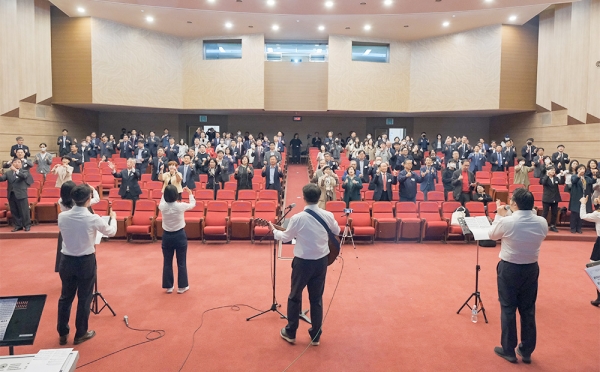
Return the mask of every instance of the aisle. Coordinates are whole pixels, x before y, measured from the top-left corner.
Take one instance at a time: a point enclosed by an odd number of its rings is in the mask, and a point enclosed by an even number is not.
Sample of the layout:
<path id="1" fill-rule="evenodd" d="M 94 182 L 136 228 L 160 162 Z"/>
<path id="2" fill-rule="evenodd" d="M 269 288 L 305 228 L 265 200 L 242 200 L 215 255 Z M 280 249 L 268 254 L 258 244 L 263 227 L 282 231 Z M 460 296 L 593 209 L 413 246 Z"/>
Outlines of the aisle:
<path id="1" fill-rule="evenodd" d="M 289 213 L 287 217 L 290 217 L 304 209 L 304 202 L 302 196 L 302 188 L 309 182 L 307 165 L 299 164 L 300 165 L 290 164 L 287 171 L 287 192 L 285 196 L 285 207 L 295 202 L 297 206 Z"/>

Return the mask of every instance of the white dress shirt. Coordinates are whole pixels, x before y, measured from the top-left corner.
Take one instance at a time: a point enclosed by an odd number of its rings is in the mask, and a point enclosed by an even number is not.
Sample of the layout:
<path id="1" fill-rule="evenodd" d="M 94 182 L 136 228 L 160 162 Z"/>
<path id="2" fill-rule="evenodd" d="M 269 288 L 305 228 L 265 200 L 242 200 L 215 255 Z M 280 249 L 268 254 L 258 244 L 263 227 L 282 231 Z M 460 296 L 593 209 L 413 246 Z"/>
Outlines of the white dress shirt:
<path id="1" fill-rule="evenodd" d="M 75 206 L 70 210 L 59 214 L 58 219 L 58 224 L 63 240 L 61 252 L 66 255 L 71 256 L 83 256 L 95 253 L 95 241 L 97 230 L 107 236 L 111 237 L 115 235 L 117 231 L 117 221 L 112 218 L 110 226 L 98 215 L 90 213 L 86 207 L 81 207 Z"/>
<path id="2" fill-rule="evenodd" d="M 323 226 L 312 216 L 305 212 L 301 212 L 291 217 L 286 231 L 273 230 L 274 239 L 286 242 L 296 238 L 296 243 L 294 249 L 294 255 L 300 258 L 310 260 L 316 260 L 326 256 L 329 252 L 328 241 L 328 236 Z M 331 212 L 319 208 L 316 203 L 312 205 L 307 205 L 304 210 L 310 209 L 316 212 L 328 225 L 333 234 L 338 235 L 340 231 L 340 228 Z"/>
<path id="3" fill-rule="evenodd" d="M 159 209 L 162 213 L 162 226 L 164 231 L 173 232 L 183 229 L 185 227 L 184 212 L 194 208 L 196 204 L 195 197 L 191 194 L 189 196 L 189 203 L 181 202 L 176 202 L 168 203 L 165 201 L 163 196 L 159 204 Z"/>
<path id="4" fill-rule="evenodd" d="M 489 233 L 490 239 L 495 240 L 502 239 L 499 257 L 503 260 L 515 264 L 530 264 L 538 261 L 539 252 L 541 244 L 548 233 L 548 225 L 546 219 L 535 214 L 535 211 L 522 210 L 518 210 L 513 212 L 511 216 L 502 217 L 497 213 Z"/>
<path id="5" fill-rule="evenodd" d="M 591 213 L 587 213 L 586 207 L 586 203 L 581 203 L 580 208 L 580 219 L 595 223 L 595 225 L 597 236 L 600 236 L 600 211 L 594 211 Z"/>
<path id="6" fill-rule="evenodd" d="M 100 200 L 99 194 L 95 188 L 93 188 L 92 191 L 92 197 L 90 201 L 90 206 L 97 204 Z M 58 202 L 61 212 L 65 212 L 71 210 L 72 208 L 64 206 L 62 202 L 62 198 L 59 198 Z"/>

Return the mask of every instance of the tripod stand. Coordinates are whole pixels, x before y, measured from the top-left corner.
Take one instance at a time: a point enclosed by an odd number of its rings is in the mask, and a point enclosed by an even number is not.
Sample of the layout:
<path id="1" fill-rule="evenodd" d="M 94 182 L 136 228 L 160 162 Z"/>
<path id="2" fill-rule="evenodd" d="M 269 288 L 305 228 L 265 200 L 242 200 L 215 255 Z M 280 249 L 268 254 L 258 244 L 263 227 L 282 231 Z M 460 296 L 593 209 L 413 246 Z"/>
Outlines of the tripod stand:
<path id="1" fill-rule="evenodd" d="M 272 291 L 272 303 L 269 309 L 261 312 L 246 319 L 248 321 L 264 314 L 271 311 L 273 312 L 277 312 L 282 318 L 286 319 L 288 318 L 277 309 L 281 306 L 277 303 L 276 296 L 276 273 L 277 251 L 277 240 L 273 239 L 273 256 Z M 278 226 L 281 222 L 291 210 L 289 207 L 288 209 L 279 219 L 276 223 Z M 261 242 L 265 237 L 269 235 L 269 233 L 261 238 Z M 272 236 L 272 232 L 270 233 Z"/>
<path id="2" fill-rule="evenodd" d="M 353 239 L 353 236 L 349 222 L 349 213 L 345 213 L 346 218 L 346 222 L 344 230 L 342 236 L 340 240 L 340 247 L 341 249 L 348 237 L 351 241 L 355 251 L 356 258 L 358 258 L 357 254 L 356 253 L 356 247 L 355 243 Z M 340 251 L 340 256 L 342 253 L 340 249 Z"/>
<path id="3" fill-rule="evenodd" d="M 114 317 L 116 314 L 112 308 L 108 303 L 104 297 L 99 291 L 98 293 L 98 282 L 97 277 L 94 283 L 94 288 L 91 306 L 91 312 L 97 315 L 98 314 L 106 307 L 110 310 Z M 99 298 L 104 304 L 99 309 Z"/>
<path id="4" fill-rule="evenodd" d="M 477 312 L 482 312 L 485 322 L 488 323 L 485 311 L 478 288 L 478 275 L 481 268 L 479 264 L 479 241 L 476 241 L 477 243 L 476 273 L 475 278 L 475 290 L 468 298 L 460 308 L 457 312 L 458 315 L 462 309 L 466 306 L 472 310 L 473 308 L 468 303 L 471 299 L 471 298 L 475 297 L 475 302 L 474 306 L 477 310 Z M 463 233 L 465 230 L 465 228 L 470 231 L 466 225 L 466 223 L 464 227 L 461 222 L 461 227 L 463 227 Z M 459 217 L 459 222 L 461 220 Z"/>

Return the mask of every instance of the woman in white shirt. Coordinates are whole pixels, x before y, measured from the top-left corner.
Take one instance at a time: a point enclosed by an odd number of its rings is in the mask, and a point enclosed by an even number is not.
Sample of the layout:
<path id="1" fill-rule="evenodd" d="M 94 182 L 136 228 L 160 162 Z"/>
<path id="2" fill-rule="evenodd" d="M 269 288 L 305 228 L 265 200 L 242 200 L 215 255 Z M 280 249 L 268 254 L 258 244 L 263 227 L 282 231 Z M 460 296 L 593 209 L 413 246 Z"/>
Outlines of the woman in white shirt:
<path id="1" fill-rule="evenodd" d="M 58 207 L 60 208 L 60 212 L 70 211 L 75 205 L 75 204 L 71 196 L 71 191 L 76 185 L 74 182 L 69 180 L 62 184 L 60 192 L 61 197 L 58 201 Z M 59 231 L 56 257 L 55 264 L 55 272 L 59 272 L 59 268 L 60 262 L 62 255 L 61 251 L 62 249 L 62 243 L 63 241 L 61 232 Z M 99 202 L 100 198 L 98 193 L 95 188 L 91 187 L 92 197 L 90 202 L 90 206 L 95 204 Z"/>
<path id="2" fill-rule="evenodd" d="M 174 254 L 176 255 L 178 271 L 178 288 L 177 293 L 181 294 L 189 290 L 189 287 L 186 262 L 187 246 L 187 237 L 184 229 L 185 225 L 184 212 L 195 207 L 196 202 L 192 192 L 186 186 L 183 190 L 189 194 L 189 203 L 181 202 L 177 202 L 179 194 L 176 187 L 172 185 L 168 185 L 165 189 L 159 205 L 159 209 L 162 214 L 162 226 L 164 231 L 162 240 L 163 264 L 162 287 L 165 288 L 167 293 L 172 293 L 174 288 L 173 258 Z"/>

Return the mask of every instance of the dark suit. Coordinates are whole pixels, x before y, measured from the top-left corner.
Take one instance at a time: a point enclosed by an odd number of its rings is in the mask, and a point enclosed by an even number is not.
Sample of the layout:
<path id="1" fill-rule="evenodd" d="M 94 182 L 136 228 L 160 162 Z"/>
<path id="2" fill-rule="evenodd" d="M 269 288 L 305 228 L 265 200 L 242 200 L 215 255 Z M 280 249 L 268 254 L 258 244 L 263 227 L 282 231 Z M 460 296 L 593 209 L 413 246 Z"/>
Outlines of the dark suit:
<path id="1" fill-rule="evenodd" d="M 345 191 L 344 192 L 343 199 L 346 203 L 347 207 L 351 201 L 361 201 L 362 179 L 356 175 L 352 178 L 348 177 L 345 179 L 349 182 L 343 182 L 341 186 Z M 358 183 L 354 184 L 354 182 L 355 181 Z"/>
<path id="2" fill-rule="evenodd" d="M 471 153 L 469 156 L 470 161 L 471 161 L 469 169 L 472 173 L 473 172 L 481 171 L 484 165 L 485 165 L 486 159 L 485 155 L 484 155 L 480 153 Z"/>
<path id="3" fill-rule="evenodd" d="M 70 147 L 72 143 L 72 140 L 70 136 L 59 136 L 57 140 L 57 144 L 59 147 L 59 156 L 63 156 L 69 153 L 70 151 Z"/>
<path id="4" fill-rule="evenodd" d="M 543 205 L 543 210 L 542 217 L 546 219 L 550 208 L 551 212 L 551 217 L 550 226 L 555 226 L 558 212 L 558 203 L 562 201 L 559 188 L 559 184 L 564 184 L 564 178 L 555 176 L 551 177 L 544 175 L 539 181 L 543 186 L 543 195 L 542 199 Z"/>
<path id="5" fill-rule="evenodd" d="M 102 157 L 106 157 L 106 159 L 107 159 L 111 158 L 112 154 L 113 154 L 114 150 L 113 144 L 111 142 L 107 141 L 106 143 L 102 142 L 101 142 L 99 146 L 100 156 Z"/>
<path id="6" fill-rule="evenodd" d="M 16 174 L 11 170 L 6 171 L 3 175 L 0 175 L 0 182 L 8 181 L 8 189 L 7 189 L 9 205 L 14 223 L 14 228 L 22 228 L 31 226 L 30 213 L 28 199 L 27 188 L 33 183 L 33 179 L 30 173 L 26 170 L 20 169 Z"/>
<path id="7" fill-rule="evenodd" d="M 163 173 L 164 173 L 168 171 L 168 165 L 167 167 L 168 160 L 167 158 L 163 156 L 162 158 L 157 157 L 153 157 L 152 164 L 153 165 L 152 169 L 152 173 L 151 177 L 152 181 L 159 181 L 158 176 L 160 172 L 160 166 L 164 164 Z"/>
<path id="8" fill-rule="evenodd" d="M 408 172 L 406 170 L 402 170 L 396 178 L 399 185 L 400 190 L 399 191 L 400 201 L 405 201 L 416 202 L 417 187 L 417 183 L 421 183 L 423 180 L 421 176 L 413 171 L 411 171 L 411 177 L 406 176 Z M 393 182 L 394 184 L 397 182 Z"/>
<path id="9" fill-rule="evenodd" d="M 210 155 L 209 154 L 205 152 L 204 154 L 200 153 L 197 154 L 195 160 L 196 158 L 195 162 L 196 174 L 204 174 L 206 173 L 206 169 L 208 165 L 208 159 L 210 159 Z M 203 161 L 206 159 L 206 162 Z"/>
<path id="10" fill-rule="evenodd" d="M 507 171 L 508 169 L 509 168 L 514 167 L 514 161 L 517 156 L 515 152 L 514 146 L 509 148 L 505 148 L 502 150 L 503 156 L 505 163 L 505 167 Z"/>
<path id="11" fill-rule="evenodd" d="M 498 171 L 503 171 L 505 170 L 506 160 L 504 157 L 504 152 L 499 153 L 495 152 L 491 154 L 490 158 L 490 162 L 492 165 L 492 170 L 493 172 Z"/>
<path id="12" fill-rule="evenodd" d="M 138 163 L 138 157 L 140 150 L 140 149 L 136 147 L 133 155 L 136 160 L 136 164 L 135 166 L 137 170 L 139 170 L 140 174 L 145 174 L 148 166 L 150 156 L 150 152 L 146 148 L 142 148 L 141 151 L 141 163 Z"/>
<path id="13" fill-rule="evenodd" d="M 157 150 L 159 146 L 160 140 L 159 138 L 155 136 L 154 138 L 148 137 L 146 140 L 146 146 L 149 151 L 151 156 L 154 157 L 157 155 Z"/>
<path id="14" fill-rule="evenodd" d="M 243 143 L 239 142 L 240 143 L 236 143 L 233 147 L 233 155 L 236 160 L 237 161 L 238 161 L 242 158 L 245 153 L 245 149 Z"/>
<path id="15" fill-rule="evenodd" d="M 580 232 L 582 227 L 582 221 L 580 217 L 580 205 L 581 207 L 580 199 L 585 196 L 589 196 L 586 206 L 586 212 L 591 213 L 592 209 L 591 202 L 591 195 L 593 191 L 593 179 L 583 176 L 585 178 L 586 186 L 584 187 L 581 179 L 579 176 L 573 175 L 571 178 L 571 185 L 569 209 L 571 211 L 570 220 L 570 228 L 571 232 Z"/>
<path id="16" fill-rule="evenodd" d="M 31 156 L 28 146 L 15 144 L 11 147 L 10 154 L 11 157 L 16 157 L 16 151 L 20 149 L 22 149 L 23 150 L 25 154 L 24 157 L 27 158 Z"/>
<path id="17" fill-rule="evenodd" d="M 445 163 L 447 164 L 450 159 L 452 158 L 452 154 L 455 149 L 456 148 L 452 145 L 444 144 L 442 146 L 442 152 L 444 155 Z"/>
<path id="18" fill-rule="evenodd" d="M 462 169 L 457 169 L 453 174 L 452 180 L 452 184 L 454 188 L 453 193 L 454 200 L 460 201 L 462 205 L 471 200 L 471 195 L 473 191 L 474 187 L 469 186 L 469 192 L 463 192 L 463 182 L 467 182 L 464 178 L 461 180 L 458 179 L 463 173 Z M 471 171 L 467 171 L 468 176 L 468 183 L 470 184 L 475 182 L 475 176 Z"/>
<path id="19" fill-rule="evenodd" d="M 196 187 L 194 178 L 195 172 L 194 165 L 195 164 L 191 163 L 187 166 L 187 174 L 184 174 L 184 171 L 185 165 L 180 165 L 178 168 L 178 172 L 182 174 L 182 187 L 187 187 L 193 191 Z"/>
<path id="20" fill-rule="evenodd" d="M 372 179 L 370 184 L 370 188 L 374 190 L 373 200 L 378 201 L 393 201 L 392 192 L 392 185 L 397 183 L 396 178 L 389 172 L 386 173 L 386 189 L 384 192 L 383 183 L 383 179 L 382 174 L 380 171 L 379 174 L 375 174 Z"/>
<path id="21" fill-rule="evenodd" d="M 90 147 L 89 154 L 90 158 L 97 158 L 98 153 L 99 155 L 100 147 L 100 139 L 96 137 L 96 138 L 90 140 L 89 147 Z"/>
<path id="22" fill-rule="evenodd" d="M 263 167 L 264 165 L 264 161 L 265 151 L 263 147 L 261 146 L 256 146 L 255 148 L 253 165 L 255 169 L 259 169 Z"/>
<path id="23" fill-rule="evenodd" d="M 472 150 L 471 146 L 467 144 L 462 144 L 462 143 L 458 145 L 457 144 L 456 149 L 459 153 L 459 157 L 461 160 L 466 159 L 467 159 Z"/>
<path id="24" fill-rule="evenodd" d="M 72 153 L 72 152 L 64 156 L 69 157 L 70 161 L 69 165 L 73 167 L 73 173 L 81 173 L 81 166 L 83 163 L 83 155 L 79 153 Z"/>
<path id="25" fill-rule="evenodd" d="M 534 177 L 537 178 L 541 178 L 546 172 L 546 166 L 543 159 L 544 155 L 540 158 L 539 156 L 535 156 L 533 159 L 532 164 L 534 167 Z"/>
<path id="26" fill-rule="evenodd" d="M 120 158 L 128 159 L 133 157 L 133 147 L 129 141 L 122 141 L 117 144 L 117 149 L 121 150 L 120 151 Z"/>
<path id="27" fill-rule="evenodd" d="M 561 155 L 559 152 L 555 152 L 552 156 L 552 162 L 559 171 L 567 169 L 567 166 L 570 162 L 569 155 L 563 152 Z"/>
<path id="28" fill-rule="evenodd" d="M 537 149 L 536 147 L 532 145 L 528 147 L 527 145 L 526 145 L 522 147 L 521 151 L 521 155 L 525 160 L 525 165 L 530 166 L 531 166 L 533 160 L 536 155 Z"/>
<path id="29" fill-rule="evenodd" d="M 268 164 L 264 170 L 262 170 L 262 177 L 264 177 L 266 181 L 265 189 L 272 189 L 277 190 L 281 193 L 281 184 L 280 179 L 283 178 L 283 173 L 279 172 L 279 169 L 277 165 L 275 167 L 274 176 L 272 180 L 270 178 L 270 172 L 271 166 L 269 165 Z"/>
<path id="30" fill-rule="evenodd" d="M 363 160 L 363 164 L 361 167 L 360 160 L 361 159 L 355 158 L 357 159 L 352 159 L 357 162 L 357 167 L 356 172 L 360 177 L 363 183 L 369 183 L 370 181 L 370 169 L 369 162 L 366 158 Z"/>
<path id="31" fill-rule="evenodd" d="M 122 179 L 120 187 L 119 194 L 122 199 L 127 199 L 133 201 L 133 207 L 135 211 L 135 204 L 138 199 L 141 193 L 141 189 L 138 182 L 141 177 L 138 170 L 133 170 L 131 176 L 128 169 L 124 169 L 117 173 L 113 173 L 113 177 Z"/>
<path id="32" fill-rule="evenodd" d="M 179 153 L 179 146 L 175 144 L 174 144 L 172 148 L 170 144 L 166 149 L 165 147 L 165 154 L 169 161 L 174 161 L 178 163 L 179 165 L 178 151 Z"/>

